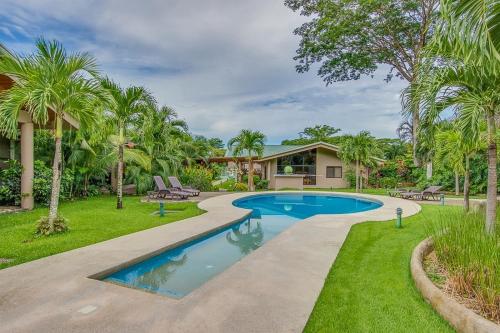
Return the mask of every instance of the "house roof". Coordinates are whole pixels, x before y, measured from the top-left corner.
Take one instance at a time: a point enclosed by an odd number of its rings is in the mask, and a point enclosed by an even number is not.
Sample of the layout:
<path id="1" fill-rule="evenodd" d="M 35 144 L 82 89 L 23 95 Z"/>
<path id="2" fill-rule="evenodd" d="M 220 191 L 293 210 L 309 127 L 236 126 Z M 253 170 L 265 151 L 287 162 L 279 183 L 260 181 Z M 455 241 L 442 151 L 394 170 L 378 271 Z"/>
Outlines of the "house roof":
<path id="1" fill-rule="evenodd" d="M 274 155 L 290 151 L 299 148 L 303 147 L 303 145 L 265 145 L 262 157 L 265 157 Z M 236 156 L 233 154 L 233 150 L 231 149 L 227 149 L 225 155 L 225 157 L 229 158 L 240 157 L 245 157 L 245 154 L 240 154 Z"/>
<path id="2" fill-rule="evenodd" d="M 322 141 L 304 145 L 265 145 L 263 153 L 261 157 L 254 156 L 253 158 L 259 161 L 263 161 L 292 154 L 317 148 L 324 148 L 333 151 L 337 152 L 341 149 L 338 146 L 328 143 Z M 228 149 L 224 157 L 225 159 L 238 158 L 244 157 L 241 154 L 237 156 L 233 156 L 232 150 Z M 377 161 L 384 162 L 385 160 L 376 157 L 372 157 Z"/>

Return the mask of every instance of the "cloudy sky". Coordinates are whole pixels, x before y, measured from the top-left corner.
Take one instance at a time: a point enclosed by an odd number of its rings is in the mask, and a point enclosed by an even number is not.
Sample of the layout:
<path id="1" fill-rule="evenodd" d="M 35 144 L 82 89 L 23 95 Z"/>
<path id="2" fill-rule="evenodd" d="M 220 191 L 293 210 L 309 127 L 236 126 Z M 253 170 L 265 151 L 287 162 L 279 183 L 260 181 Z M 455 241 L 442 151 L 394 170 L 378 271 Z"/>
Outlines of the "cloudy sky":
<path id="1" fill-rule="evenodd" d="M 344 133 L 354 133 L 365 128 L 377 136 L 394 137 L 400 118 L 399 93 L 406 83 L 397 79 L 388 84 L 383 81 L 387 68 L 381 68 L 374 77 L 326 86 L 314 71 L 304 74 L 295 73 L 293 57 L 299 41 L 292 30 L 306 20 L 284 6 L 282 0 L 152 0 L 130 1 L 110 0 L 106 1 L 72 0 L 0 0 L 0 42 L 13 51 L 23 53 L 32 51 L 34 39 L 39 36 L 62 41 L 68 50 L 88 51 L 97 58 L 104 72 L 123 85 L 144 85 L 152 91 L 160 103 L 173 106 L 188 123 L 192 133 L 227 139 L 233 136 L 242 128 L 259 129 L 267 135 L 269 143 L 278 143 L 285 138 L 295 137 L 306 125 L 327 124 L 342 128 Z"/>

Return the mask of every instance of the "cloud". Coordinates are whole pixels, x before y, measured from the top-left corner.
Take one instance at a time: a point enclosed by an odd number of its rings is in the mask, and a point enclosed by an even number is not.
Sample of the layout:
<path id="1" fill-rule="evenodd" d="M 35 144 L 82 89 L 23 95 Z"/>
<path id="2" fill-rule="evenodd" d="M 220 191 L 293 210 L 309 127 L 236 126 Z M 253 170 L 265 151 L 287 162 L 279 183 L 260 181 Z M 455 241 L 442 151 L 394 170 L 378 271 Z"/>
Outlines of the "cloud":
<path id="1" fill-rule="evenodd" d="M 295 73 L 293 57 L 299 40 L 292 32 L 304 19 L 284 6 L 282 2 L 265 0 L 243 1 L 208 0 L 172 1 L 151 0 L 138 2 L 113 0 L 103 1 L 26 0 L 22 1 L 3 0 L 0 18 L 0 39 L 10 48 L 20 53 L 32 49 L 33 40 L 40 35 L 62 41 L 69 49 L 92 52 L 101 63 L 103 71 L 123 85 L 144 85 L 152 91 L 160 102 L 174 107 L 188 122 L 193 133 L 219 137 L 226 139 L 234 135 L 242 128 L 258 129 L 267 134 L 269 143 L 278 143 L 284 138 L 294 137 L 306 126 L 327 123 L 351 133 L 366 129 L 379 136 L 393 136 L 400 119 L 399 91 L 405 86 L 404 82 L 396 80 L 390 84 L 384 83 L 386 68 L 376 73 L 375 78 L 364 78 L 357 81 L 337 83 L 327 87 L 314 72 L 302 74 Z"/>

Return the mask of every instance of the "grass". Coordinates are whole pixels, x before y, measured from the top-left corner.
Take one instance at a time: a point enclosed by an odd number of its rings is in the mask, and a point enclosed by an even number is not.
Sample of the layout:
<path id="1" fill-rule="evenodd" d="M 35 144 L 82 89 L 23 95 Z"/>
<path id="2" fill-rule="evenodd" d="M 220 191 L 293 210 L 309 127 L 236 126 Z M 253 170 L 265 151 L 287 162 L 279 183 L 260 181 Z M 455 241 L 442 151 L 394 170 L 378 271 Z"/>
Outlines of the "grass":
<path id="1" fill-rule="evenodd" d="M 188 202 L 170 203 L 166 205 L 167 212 L 163 218 L 151 214 L 158 210 L 158 204 L 150 203 L 141 203 L 139 197 L 124 197 L 124 209 L 117 211 L 115 197 L 107 196 L 72 202 L 65 202 L 60 205 L 60 213 L 69 220 L 68 224 L 70 231 L 65 233 L 42 237 L 35 237 L 36 222 L 40 217 L 47 214 L 47 208 L 38 208 L 30 212 L 1 215 L 0 220 L 0 258 L 14 260 L 7 263 L 0 263 L 0 269 L 92 244 L 124 235 L 202 214 L 202 210 L 197 207 L 196 203 Z"/>
<path id="2" fill-rule="evenodd" d="M 366 188 L 368 189 L 363 189 L 361 193 L 365 194 L 380 195 L 388 195 L 387 189 L 379 188 Z M 314 191 L 317 190 L 325 191 L 346 192 L 355 192 L 355 189 L 351 188 L 337 188 L 333 189 L 327 188 L 319 189 L 321 188 L 305 188 L 304 190 Z M 449 193 L 445 193 L 445 197 L 448 198 L 458 198 L 463 199 L 463 195 L 456 196 L 455 194 Z M 486 198 L 486 194 L 478 194 L 476 195 L 471 195 L 470 198 L 473 199 L 482 199 Z"/>
<path id="3" fill-rule="evenodd" d="M 353 226 L 332 267 L 304 331 L 309 332 L 453 332 L 450 326 L 434 312 L 431 306 L 426 303 L 414 285 L 410 271 L 410 260 L 413 249 L 427 235 L 425 221 L 431 220 L 441 212 L 459 211 L 459 207 L 447 206 L 423 205 L 423 212 L 403 220 L 404 229 L 395 229 L 394 221 L 380 222 L 367 222 Z"/>

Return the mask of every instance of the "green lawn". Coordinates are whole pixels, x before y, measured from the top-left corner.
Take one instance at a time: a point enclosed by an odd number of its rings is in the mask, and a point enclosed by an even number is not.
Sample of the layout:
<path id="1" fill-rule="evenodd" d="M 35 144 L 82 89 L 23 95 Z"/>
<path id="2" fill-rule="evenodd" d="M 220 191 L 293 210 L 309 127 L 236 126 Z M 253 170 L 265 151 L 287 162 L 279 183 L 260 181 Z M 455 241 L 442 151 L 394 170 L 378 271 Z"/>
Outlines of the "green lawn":
<path id="1" fill-rule="evenodd" d="M 0 269 L 54 254 L 92 244 L 127 234 L 194 216 L 203 213 L 194 202 L 183 202 L 167 204 L 168 211 L 163 218 L 151 214 L 158 210 L 158 204 L 148 203 L 141 203 L 139 197 L 124 197 L 124 209 L 116 210 L 116 198 L 109 196 L 71 202 L 63 202 L 60 207 L 60 213 L 69 220 L 70 232 L 46 237 L 35 237 L 34 232 L 37 219 L 43 215 L 47 215 L 47 208 L 38 208 L 29 212 L 0 215 L 0 258 L 15 259 L 11 262 L 0 264 Z"/>
<path id="2" fill-rule="evenodd" d="M 329 273 L 304 332 L 453 332 L 446 322 L 440 318 L 424 300 L 414 285 L 410 271 L 410 259 L 413 248 L 425 237 L 425 222 L 430 220 L 442 210 L 461 209 L 457 207 L 423 205 L 423 211 L 419 214 L 403 220 L 404 229 L 395 229 L 394 221 L 380 222 L 367 222 L 353 226 L 336 260 Z"/>
<path id="3" fill-rule="evenodd" d="M 376 188 L 367 188 L 369 189 L 364 189 L 363 188 L 362 193 L 366 194 L 381 195 L 388 195 L 388 191 L 386 189 Z M 318 190 L 326 191 L 345 192 L 355 192 L 355 189 L 351 188 L 338 188 L 332 189 L 328 188 L 320 189 L 311 188 L 307 188 L 303 190 L 307 190 L 311 191 Z M 463 195 L 456 196 L 455 194 L 447 193 L 446 192 L 445 197 L 446 198 L 458 198 L 462 199 Z M 477 199 L 482 199 L 486 198 L 486 194 L 478 194 L 476 195 L 471 195 L 470 198 Z"/>

